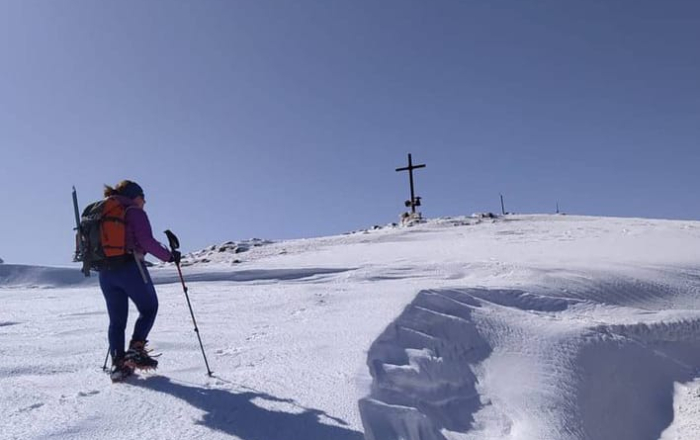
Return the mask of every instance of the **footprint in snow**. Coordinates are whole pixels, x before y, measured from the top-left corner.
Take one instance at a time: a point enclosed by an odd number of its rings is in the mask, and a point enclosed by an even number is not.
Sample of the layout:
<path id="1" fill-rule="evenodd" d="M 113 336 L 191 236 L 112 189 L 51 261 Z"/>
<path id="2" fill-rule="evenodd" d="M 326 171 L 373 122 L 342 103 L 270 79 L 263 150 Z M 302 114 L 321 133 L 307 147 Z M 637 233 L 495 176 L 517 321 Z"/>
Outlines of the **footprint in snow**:
<path id="1" fill-rule="evenodd" d="M 222 349 L 216 350 L 216 354 L 220 356 L 226 356 L 235 355 L 239 354 L 242 350 L 242 349 L 238 347 L 234 347 L 232 348 Z"/>
<path id="2" fill-rule="evenodd" d="M 44 406 L 44 403 L 37 403 L 24 408 L 23 408 L 18 411 L 21 413 L 27 412 L 29 411 L 40 408 L 40 407 Z"/>
<path id="3" fill-rule="evenodd" d="M 95 390 L 91 390 L 93 391 L 83 392 L 79 392 L 77 396 L 80 397 L 87 397 L 99 394 L 99 391 Z"/>

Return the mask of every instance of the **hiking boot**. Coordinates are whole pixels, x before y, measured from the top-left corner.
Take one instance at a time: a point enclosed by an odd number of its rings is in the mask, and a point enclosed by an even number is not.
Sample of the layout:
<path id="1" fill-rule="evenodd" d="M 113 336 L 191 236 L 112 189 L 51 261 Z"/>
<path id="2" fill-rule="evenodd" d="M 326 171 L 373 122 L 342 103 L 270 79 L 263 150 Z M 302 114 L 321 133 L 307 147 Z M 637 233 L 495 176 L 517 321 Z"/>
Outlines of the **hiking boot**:
<path id="1" fill-rule="evenodd" d="M 113 360 L 113 365 L 110 371 L 110 377 L 113 382 L 118 382 L 122 381 L 133 374 L 134 370 L 131 366 L 127 365 L 123 357 Z"/>
<path id="2" fill-rule="evenodd" d="M 132 340 L 130 343 L 129 349 L 125 354 L 124 359 L 124 363 L 130 367 L 136 369 L 147 370 L 156 369 L 158 365 L 158 361 L 149 355 L 149 351 L 145 347 L 148 341 L 136 341 Z"/>

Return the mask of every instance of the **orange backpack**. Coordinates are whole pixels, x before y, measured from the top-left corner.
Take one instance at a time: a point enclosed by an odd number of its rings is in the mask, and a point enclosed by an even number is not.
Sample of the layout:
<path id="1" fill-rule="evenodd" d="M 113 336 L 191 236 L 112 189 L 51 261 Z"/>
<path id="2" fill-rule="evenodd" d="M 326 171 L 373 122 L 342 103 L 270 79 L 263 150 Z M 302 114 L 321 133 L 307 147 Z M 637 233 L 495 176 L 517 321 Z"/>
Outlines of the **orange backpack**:
<path id="1" fill-rule="evenodd" d="M 122 263 L 130 256 L 126 248 L 126 212 L 129 208 L 122 205 L 116 197 L 109 197 L 102 200 L 88 205 L 82 213 L 79 229 L 79 245 L 80 253 L 76 259 L 83 262 L 83 273 L 88 276 L 91 269 L 96 271 Z"/>

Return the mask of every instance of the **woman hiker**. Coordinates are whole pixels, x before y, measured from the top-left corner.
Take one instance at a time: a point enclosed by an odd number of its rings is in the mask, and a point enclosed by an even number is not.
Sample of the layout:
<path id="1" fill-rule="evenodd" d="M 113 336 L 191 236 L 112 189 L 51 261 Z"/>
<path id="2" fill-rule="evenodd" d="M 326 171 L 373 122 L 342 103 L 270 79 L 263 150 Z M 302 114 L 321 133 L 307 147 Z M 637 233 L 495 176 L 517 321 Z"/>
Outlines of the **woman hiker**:
<path id="1" fill-rule="evenodd" d="M 108 333 L 112 363 L 111 377 L 113 381 L 118 381 L 132 374 L 135 369 L 157 369 L 158 361 L 149 356 L 146 346 L 148 335 L 154 323 L 158 308 L 158 300 L 154 286 L 144 262 L 144 255 L 148 252 L 164 262 L 179 262 L 181 255 L 177 250 L 171 252 L 153 237 L 150 223 L 144 208 L 145 201 L 143 189 L 134 181 L 124 180 L 113 188 L 105 184 L 104 197 L 115 197 L 125 208 L 126 257 L 122 262 L 103 268 L 99 273 L 99 281 L 106 303 L 110 321 Z M 125 350 L 125 333 L 128 315 L 129 299 L 137 306 L 139 316 L 135 324 L 128 350 Z"/>

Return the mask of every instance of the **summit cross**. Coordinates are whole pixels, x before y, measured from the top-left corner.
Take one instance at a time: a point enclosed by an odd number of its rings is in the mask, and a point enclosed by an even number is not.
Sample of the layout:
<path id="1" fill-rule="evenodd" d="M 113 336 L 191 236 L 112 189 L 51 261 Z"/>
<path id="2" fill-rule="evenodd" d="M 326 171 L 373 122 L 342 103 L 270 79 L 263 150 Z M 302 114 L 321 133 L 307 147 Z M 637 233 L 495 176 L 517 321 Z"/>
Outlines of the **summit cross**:
<path id="1" fill-rule="evenodd" d="M 413 166 L 412 157 L 410 153 L 408 155 L 408 166 L 396 169 L 397 172 L 404 171 L 409 171 L 410 188 L 411 194 L 411 199 L 406 202 L 406 207 L 410 206 L 413 214 L 415 214 L 415 207 L 420 205 L 420 197 L 415 197 L 414 185 L 413 170 L 426 167 L 426 164 L 414 165 Z"/>

